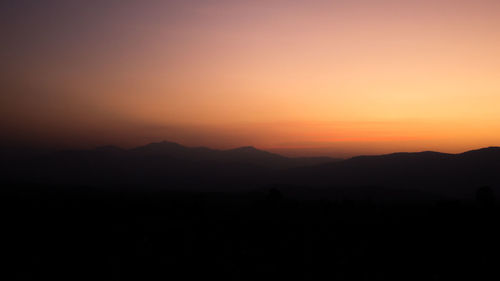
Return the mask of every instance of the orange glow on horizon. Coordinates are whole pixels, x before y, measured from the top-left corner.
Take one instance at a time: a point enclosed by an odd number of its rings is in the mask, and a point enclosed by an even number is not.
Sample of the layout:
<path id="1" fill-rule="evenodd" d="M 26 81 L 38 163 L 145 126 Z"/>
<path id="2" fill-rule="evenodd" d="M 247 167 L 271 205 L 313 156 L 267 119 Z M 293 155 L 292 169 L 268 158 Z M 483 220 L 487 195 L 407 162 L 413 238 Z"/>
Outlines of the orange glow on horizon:
<path id="1" fill-rule="evenodd" d="M 166 139 L 194 146 L 202 145 L 220 148 L 250 145 L 290 155 L 339 155 L 343 157 L 366 153 L 429 150 L 452 152 L 500 144 L 500 3 L 490 0 L 426 1 L 286 1 L 274 0 L 263 2 L 221 1 L 160 1 L 141 4 L 125 1 L 115 7 L 95 7 L 85 1 L 78 4 L 60 3 L 58 8 L 67 14 L 46 9 L 23 11 L 17 15 L 25 21 L 12 18 L 2 51 L 6 59 L 0 70 L 3 77 L 0 101 L 2 138 L 14 142 L 85 146 L 112 144 L 128 147 Z M 52 22 L 43 19 L 53 16 Z"/>

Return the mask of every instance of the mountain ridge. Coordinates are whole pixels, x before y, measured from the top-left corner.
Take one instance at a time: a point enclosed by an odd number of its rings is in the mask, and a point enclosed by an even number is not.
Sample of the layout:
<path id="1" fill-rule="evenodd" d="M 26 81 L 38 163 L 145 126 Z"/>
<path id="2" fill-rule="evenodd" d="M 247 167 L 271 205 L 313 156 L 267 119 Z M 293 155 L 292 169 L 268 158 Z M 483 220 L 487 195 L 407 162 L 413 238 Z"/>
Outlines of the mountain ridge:
<path id="1" fill-rule="evenodd" d="M 244 190 L 273 185 L 296 186 L 305 186 L 304 190 L 312 190 L 316 188 L 335 190 L 342 188 L 346 190 L 371 190 L 371 187 L 382 190 L 415 190 L 453 196 L 470 196 L 471 192 L 481 186 L 500 187 L 500 147 L 489 147 L 453 154 L 430 151 L 414 152 L 402 152 L 387 154 L 358 156 L 343 160 L 337 160 L 333 158 L 292 158 L 272 153 L 249 146 L 225 150 L 220 150 L 203 147 L 187 147 L 177 143 L 164 141 L 130 149 L 108 146 L 100 147 L 90 150 L 66 150 L 43 154 L 25 155 L 21 153 L 3 154 L 0 162 L 4 180 L 38 182 L 50 184 L 77 184 L 81 185 L 154 187 L 168 189 L 239 190 Z"/>

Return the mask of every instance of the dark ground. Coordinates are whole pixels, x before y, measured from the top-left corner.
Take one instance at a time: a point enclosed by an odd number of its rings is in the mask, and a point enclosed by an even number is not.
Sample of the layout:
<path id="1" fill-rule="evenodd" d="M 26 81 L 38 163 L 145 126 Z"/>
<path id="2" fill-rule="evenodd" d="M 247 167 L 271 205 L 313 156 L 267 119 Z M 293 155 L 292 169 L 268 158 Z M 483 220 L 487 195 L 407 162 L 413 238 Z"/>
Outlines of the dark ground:
<path id="1" fill-rule="evenodd" d="M 498 265 L 500 250 L 499 212 L 490 189 L 482 189 L 474 201 L 438 201 L 407 204 L 378 204 L 368 201 L 305 200 L 287 197 L 286 191 L 270 188 L 252 192 L 230 193 L 206 193 L 105 191 L 85 188 L 11 184 L 2 188 L 2 231 L 4 235 L 1 251 L 6 259 L 3 263 L 7 272 L 14 271 L 16 280 L 196 280 L 204 279 L 231 280 L 499 280 L 500 274 Z"/>

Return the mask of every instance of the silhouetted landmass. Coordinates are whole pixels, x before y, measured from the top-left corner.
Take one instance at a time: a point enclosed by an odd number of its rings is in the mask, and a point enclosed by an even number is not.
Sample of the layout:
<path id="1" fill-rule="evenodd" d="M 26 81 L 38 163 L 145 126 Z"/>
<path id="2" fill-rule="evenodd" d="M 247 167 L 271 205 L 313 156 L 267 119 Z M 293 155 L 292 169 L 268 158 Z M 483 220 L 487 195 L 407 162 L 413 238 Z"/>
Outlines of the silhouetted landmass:
<path id="1" fill-rule="evenodd" d="M 278 187 L 270 187 L 266 190 L 235 193 L 213 192 L 113 191 L 73 186 L 19 185 L 11 184 L 2 188 L 3 235 L 4 274 L 12 271 L 15 280 L 198 280 L 202 279 L 233 280 L 498 280 L 499 230 L 498 226 L 499 212 L 491 191 L 479 190 L 477 204 L 443 200 L 428 204 L 382 205 L 366 200 L 297 199 L 289 196 Z"/>
<path id="2" fill-rule="evenodd" d="M 499 280 L 498 264 L 500 249 L 499 210 L 496 197 L 500 176 L 500 148 L 489 148 L 457 154 L 429 152 L 356 157 L 345 160 L 321 158 L 293 159 L 247 147 L 224 151 L 205 148 L 188 148 L 175 143 L 163 142 L 128 150 L 110 146 L 84 151 L 56 151 L 3 150 L 0 158 L 2 175 L 1 204 L 3 212 L 3 254 L 6 258 L 4 274 L 12 273 L 15 280 L 298 280 Z"/>
<path id="3" fill-rule="evenodd" d="M 500 186 L 500 147 L 491 147 L 458 154 L 447 154 L 435 152 L 405 153 L 399 153 L 377 156 L 361 156 L 337 162 L 291 170 L 285 173 L 284 180 L 289 179 L 292 183 L 328 187 L 347 187 L 351 189 L 360 186 L 382 186 L 388 188 L 396 188 L 400 190 L 416 190 L 442 196 L 457 198 L 473 198 L 477 186 L 490 186 L 495 187 Z"/>
<path id="4" fill-rule="evenodd" d="M 134 154 L 146 156 L 166 156 L 182 160 L 186 160 L 198 162 L 227 163 L 233 164 L 237 163 L 244 164 L 252 164 L 258 166 L 274 169 L 279 169 L 297 167 L 337 161 L 341 160 L 328 157 L 305 157 L 291 158 L 250 147 L 244 147 L 228 150 L 216 150 L 204 147 L 196 147 L 192 148 L 183 146 L 179 144 L 171 142 L 164 141 L 157 143 L 153 143 L 130 150 Z"/>
<path id="5" fill-rule="evenodd" d="M 283 185 L 301 193 L 320 193 L 324 196 L 333 196 L 361 194 L 365 197 L 373 193 L 372 199 L 376 199 L 385 194 L 389 197 L 426 197 L 473 198 L 477 187 L 488 186 L 495 188 L 500 185 L 500 148 L 493 147 L 457 154 L 448 154 L 433 152 L 409 153 L 399 153 L 377 156 L 363 156 L 342 160 L 324 157 L 312 158 L 290 158 L 249 147 L 245 147 L 229 150 L 216 150 L 203 147 L 190 148 L 171 142 L 159 142 L 128 150 L 110 146 L 89 150 L 60 151 L 48 153 L 23 153 L 18 151 L 4 154 L 2 164 L 3 180 L 50 184 L 98 186 L 122 186 L 170 190 L 225 191 L 242 191 L 270 185 Z"/>
<path id="6" fill-rule="evenodd" d="M 52 184 L 74 184 L 94 186 L 110 186 L 114 185 L 141 186 L 166 189 L 206 189 L 208 185 L 216 190 L 227 190 L 232 188 L 239 190 L 261 184 L 262 180 L 270 177 L 270 172 L 277 170 L 338 160 L 326 157 L 310 158 L 290 158 L 248 147 L 229 150 L 215 150 L 203 147 L 195 148 L 190 148 L 171 142 L 159 142 L 129 150 L 111 146 L 103 147 L 92 150 L 80 150 L 37 153 L 27 153 L 17 150 L 3 152 L 2 169 L 4 173 L 3 180 L 22 181 L 28 182 Z"/>

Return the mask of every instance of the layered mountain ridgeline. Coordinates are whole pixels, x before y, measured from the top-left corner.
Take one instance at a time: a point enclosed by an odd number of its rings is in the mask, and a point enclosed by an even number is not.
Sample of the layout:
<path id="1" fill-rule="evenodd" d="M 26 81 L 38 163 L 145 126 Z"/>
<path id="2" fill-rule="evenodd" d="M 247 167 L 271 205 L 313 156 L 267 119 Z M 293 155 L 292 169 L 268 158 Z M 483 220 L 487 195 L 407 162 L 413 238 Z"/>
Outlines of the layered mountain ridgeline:
<path id="1" fill-rule="evenodd" d="M 232 188 L 238 190 L 268 183 L 277 171 L 291 168 L 337 161 L 341 160 L 327 157 L 314 157 L 290 158 L 260 150 L 253 147 L 244 147 L 228 150 L 219 150 L 202 147 L 187 147 L 176 143 L 164 141 L 127 150 L 112 146 L 101 147 L 91 150 L 69 150 L 53 152 L 38 152 L 19 150 L 5 150 L 2 154 L 2 170 L 4 174 L 3 180 L 37 182 L 48 184 L 97 185 L 101 186 L 118 185 L 181 189 L 192 188 L 200 188 L 204 190 L 216 190 Z"/>
<path id="2" fill-rule="evenodd" d="M 170 143 L 158 143 L 130 150 L 108 147 L 85 151 L 66 151 L 56 152 L 18 151 L 2 154 L 2 181 L 11 180 L 1 187 L 0 205 L 6 210 L 4 219 L 6 268 L 13 270 L 18 280 L 82 280 L 98 277 L 108 280 L 196 280 L 211 277 L 217 280 L 320 280 L 326 279 L 347 280 L 498 280 L 498 259 L 494 258 L 500 250 L 498 220 L 500 213 L 493 188 L 499 184 L 500 148 L 490 148 L 458 154 L 428 152 L 356 157 L 346 160 L 299 167 L 268 166 L 270 162 L 288 158 L 249 148 L 218 152 L 205 148 L 188 148 Z M 459 195 L 463 198 L 477 199 L 476 203 L 447 199 Z M 487 184 L 492 188 L 478 188 Z"/>
<path id="3" fill-rule="evenodd" d="M 187 160 L 197 162 L 207 162 L 233 164 L 237 163 L 242 164 L 250 164 L 261 167 L 273 169 L 281 169 L 319 164 L 338 161 L 342 159 L 338 159 L 327 157 L 303 157 L 291 158 L 261 150 L 251 146 L 243 147 L 227 150 L 218 150 L 205 147 L 188 147 L 172 142 L 163 141 L 158 143 L 153 143 L 130 150 L 132 154 L 147 156 L 166 156 L 182 160 Z"/>
<path id="4" fill-rule="evenodd" d="M 301 197 L 314 196 L 334 198 L 343 197 L 365 198 L 370 199 L 386 197 L 397 198 L 423 198 L 445 196 L 470 198 L 478 187 L 487 186 L 494 188 L 500 185 L 500 148 L 493 147 L 456 154 L 448 154 L 435 152 L 399 153 L 376 156 L 361 156 L 343 160 L 325 157 L 313 158 L 290 158 L 249 147 L 226 150 L 217 150 L 204 147 L 188 147 L 172 142 L 158 142 L 128 150 L 110 146 L 102 147 L 91 150 L 80 150 L 36 153 L 32 152 L 2 152 L 2 180 L 13 182 L 30 182 L 61 185 L 102 186 L 121 188 L 142 188 L 215 191 L 237 191 L 277 186 Z"/>
<path id="5" fill-rule="evenodd" d="M 448 154 L 429 151 L 414 153 L 397 153 L 375 156 L 361 156 L 337 162 L 288 170 L 281 178 L 285 180 L 289 178 L 289 183 L 328 187 L 328 186 L 345 187 L 378 187 L 395 188 L 401 190 L 417 190 L 432 193 L 457 197 L 472 196 L 476 189 L 481 186 L 500 187 L 500 147 L 490 147 L 457 154 Z"/>

